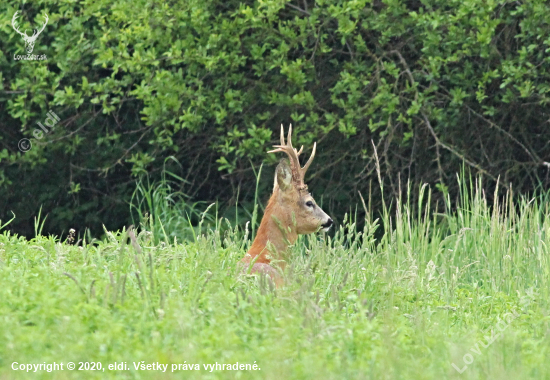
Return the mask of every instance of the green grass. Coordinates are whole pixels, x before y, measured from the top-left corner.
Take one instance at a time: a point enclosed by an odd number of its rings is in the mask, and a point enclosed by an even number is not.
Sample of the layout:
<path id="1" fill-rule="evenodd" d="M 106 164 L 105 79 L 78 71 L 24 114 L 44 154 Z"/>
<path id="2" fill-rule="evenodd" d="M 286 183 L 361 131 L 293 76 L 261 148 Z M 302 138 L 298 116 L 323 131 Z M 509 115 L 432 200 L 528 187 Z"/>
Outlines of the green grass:
<path id="1" fill-rule="evenodd" d="M 386 210 L 381 220 L 368 219 L 364 231 L 356 231 L 352 218 L 342 222 L 332 237 L 319 235 L 303 237 L 294 245 L 284 288 L 274 290 L 267 281 L 250 276 L 238 276 L 237 264 L 250 244 L 250 236 L 220 220 L 213 229 L 186 242 L 173 243 L 168 230 L 166 242 L 143 227 L 133 240 L 126 231 L 109 233 L 103 241 L 74 246 L 50 237 L 39 236 L 29 241 L 5 232 L 0 236 L 0 378 L 117 378 L 362 379 L 542 379 L 550 377 L 548 312 L 550 219 L 544 198 L 529 200 L 502 195 L 500 203 L 488 204 L 478 184 L 465 189 L 453 212 L 437 213 L 427 209 L 430 192 L 422 188 L 419 204 L 412 205 L 406 200 L 394 200 L 393 212 Z M 106 372 L 69 370 L 28 374 L 11 370 L 12 363 L 101 362 Z M 204 371 L 203 363 L 257 363 L 261 371 Z M 133 370 L 133 362 L 169 364 L 167 372 Z M 201 370 L 170 372 L 172 364 L 200 364 Z M 109 371 L 108 364 L 126 362 L 130 370 Z M 500 336 L 487 346 L 491 329 Z M 471 362 L 461 375 L 453 366 L 464 369 L 464 359 Z"/>

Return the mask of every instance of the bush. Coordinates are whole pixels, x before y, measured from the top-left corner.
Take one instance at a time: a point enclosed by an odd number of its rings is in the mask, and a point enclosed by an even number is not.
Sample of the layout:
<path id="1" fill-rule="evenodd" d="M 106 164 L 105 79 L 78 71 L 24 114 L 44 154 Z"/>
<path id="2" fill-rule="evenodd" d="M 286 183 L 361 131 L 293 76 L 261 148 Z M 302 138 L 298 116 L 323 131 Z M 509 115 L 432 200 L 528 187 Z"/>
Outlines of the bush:
<path id="1" fill-rule="evenodd" d="M 174 156 L 180 164 L 166 167 L 185 179 L 176 190 L 197 201 L 218 199 L 228 205 L 241 201 L 245 206 L 254 198 L 255 182 L 252 168 L 279 159 L 265 153 L 276 140 L 280 123 L 296 125 L 296 142 L 310 148 L 314 140 L 320 147 L 308 179 L 317 199 L 324 198 L 327 211 L 337 217 L 357 203 L 358 190 L 367 195 L 374 209 L 383 196 L 368 185 L 375 178 L 375 145 L 383 181 L 392 193 L 399 193 L 399 179 L 410 178 L 413 183 L 434 182 L 443 193 L 457 194 L 454 174 L 462 163 L 504 186 L 529 191 L 548 184 L 550 132 L 546 126 L 549 85 L 550 3 L 540 0 L 523 3 L 503 1 L 322 1 L 286 2 L 271 0 L 258 2 L 174 0 L 168 3 L 146 0 L 59 2 L 46 0 L 30 5 L 9 0 L 0 5 L 3 37 L 0 56 L 3 90 L 0 94 L 1 132 L 0 175 L 2 219 L 13 210 L 18 217 L 12 226 L 18 233 L 32 235 L 32 218 L 41 206 L 49 215 L 45 231 L 60 233 L 72 227 L 89 227 L 95 233 L 129 224 L 129 206 L 135 179 L 146 173 L 159 179 L 167 157 Z M 50 21 L 36 42 L 34 54 L 47 54 L 44 61 L 16 61 L 13 54 L 24 54 L 24 42 L 11 26 L 11 16 L 21 9 L 20 30 L 37 28 L 46 12 Z M 18 139 L 32 137 L 37 122 L 44 120 L 49 109 L 59 115 L 60 123 L 22 155 L 17 148 Z M 268 194 L 271 181 L 266 173 L 259 193 Z"/>

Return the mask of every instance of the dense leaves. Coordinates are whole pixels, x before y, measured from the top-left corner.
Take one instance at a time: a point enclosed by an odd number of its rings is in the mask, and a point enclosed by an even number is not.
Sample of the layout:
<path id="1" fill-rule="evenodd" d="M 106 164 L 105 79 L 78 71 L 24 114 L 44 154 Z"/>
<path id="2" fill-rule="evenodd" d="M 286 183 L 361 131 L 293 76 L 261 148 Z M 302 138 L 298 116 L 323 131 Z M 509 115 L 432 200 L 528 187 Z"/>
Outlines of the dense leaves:
<path id="1" fill-rule="evenodd" d="M 376 179 L 376 148 L 385 189 L 397 194 L 400 180 L 435 183 L 444 192 L 456 193 L 454 174 L 462 163 L 496 181 L 526 192 L 548 184 L 550 132 L 547 127 L 550 84 L 550 5 L 543 0 L 519 1 L 292 1 L 268 0 L 260 2 L 215 1 L 91 0 L 74 2 L 42 1 L 22 4 L 11 0 L 0 4 L 1 33 L 0 154 L 1 220 L 16 214 L 13 229 L 31 235 L 32 219 L 41 206 L 50 215 L 45 229 L 58 234 L 72 227 L 87 227 L 97 232 L 103 223 L 113 230 L 129 222 L 129 202 L 136 178 L 147 173 L 155 180 L 165 168 L 183 177 L 180 190 L 194 200 L 219 199 L 227 204 L 252 201 L 255 188 L 254 170 L 263 161 L 273 164 L 278 158 L 265 154 L 277 137 L 280 123 L 295 124 L 298 143 L 309 147 L 317 140 L 319 154 L 309 174 L 310 188 L 333 215 L 340 215 L 358 202 L 358 191 L 371 197 L 373 208 L 381 198 L 368 184 Z M 30 33 L 48 14 L 49 23 L 37 40 L 33 54 L 46 54 L 46 61 L 15 60 L 13 56 L 25 54 L 24 41 L 10 25 L 16 10 L 22 11 L 18 23 Z M 50 109 L 62 120 L 23 154 L 16 145 L 21 138 L 29 138 Z M 263 196 L 268 193 L 271 181 L 266 175 L 259 188 Z"/>

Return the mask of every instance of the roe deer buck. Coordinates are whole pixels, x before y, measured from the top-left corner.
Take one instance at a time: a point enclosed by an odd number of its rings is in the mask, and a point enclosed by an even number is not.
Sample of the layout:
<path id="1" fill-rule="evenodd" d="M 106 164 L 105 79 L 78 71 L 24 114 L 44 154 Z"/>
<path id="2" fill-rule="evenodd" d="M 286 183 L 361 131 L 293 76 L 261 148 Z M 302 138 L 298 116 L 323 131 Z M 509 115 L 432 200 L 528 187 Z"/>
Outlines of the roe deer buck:
<path id="1" fill-rule="evenodd" d="M 304 146 L 298 152 L 291 143 L 292 128 L 290 124 L 286 145 L 285 143 L 283 126 L 281 124 L 281 145 L 275 145 L 275 149 L 267 153 L 285 152 L 290 160 L 284 159 L 278 164 L 276 171 L 273 192 L 270 198 L 255 239 L 250 249 L 242 260 L 249 268 L 252 263 L 251 273 L 257 273 L 268 274 L 278 287 L 283 284 L 283 280 L 277 269 L 269 264 L 274 259 L 279 267 L 284 270 L 287 249 L 296 241 L 298 234 L 307 234 L 315 232 L 322 228 L 326 231 L 333 224 L 333 220 L 318 206 L 308 191 L 308 187 L 304 182 L 305 173 L 311 164 L 315 155 L 316 147 L 316 142 L 310 157 L 305 166 L 301 167 L 298 158 L 302 151 Z"/>

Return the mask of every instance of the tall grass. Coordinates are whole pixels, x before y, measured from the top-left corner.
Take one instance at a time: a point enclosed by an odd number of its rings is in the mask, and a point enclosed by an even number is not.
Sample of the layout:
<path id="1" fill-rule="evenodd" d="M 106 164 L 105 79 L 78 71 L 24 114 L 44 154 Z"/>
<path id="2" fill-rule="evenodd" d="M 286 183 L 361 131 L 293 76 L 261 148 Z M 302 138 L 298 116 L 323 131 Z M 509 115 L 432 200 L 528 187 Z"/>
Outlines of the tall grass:
<path id="1" fill-rule="evenodd" d="M 134 226 L 142 227 L 150 232 L 155 243 L 163 242 L 168 243 L 175 243 L 187 240 L 195 239 L 200 232 L 205 220 L 216 225 L 216 217 L 208 213 L 212 206 L 205 205 L 204 202 L 191 202 L 188 196 L 182 192 L 173 190 L 178 187 L 178 182 L 186 182 L 183 178 L 165 170 L 160 181 L 151 184 L 149 177 L 143 177 L 136 181 L 136 187 L 130 202 L 130 211 Z"/>
<path id="2" fill-rule="evenodd" d="M 11 369 L 12 362 L 26 363 L 95 361 L 103 364 L 127 362 L 131 370 L 41 373 L 32 376 L 40 378 L 137 378 L 396 379 L 541 379 L 550 377 L 548 326 L 548 238 L 550 231 L 547 203 L 543 195 L 530 199 L 508 193 L 494 194 L 489 204 L 481 181 L 459 180 L 464 189 L 458 200 L 447 199 L 442 212 L 430 209 L 431 188 L 405 189 L 403 196 L 388 203 L 378 219 L 370 216 L 359 231 L 354 215 L 348 215 L 331 234 L 302 236 L 292 248 L 284 288 L 276 289 L 265 279 L 239 274 L 238 265 L 254 236 L 224 220 L 217 220 L 210 229 L 189 227 L 190 238 L 170 243 L 180 227 L 176 214 L 169 214 L 175 198 L 166 198 L 168 190 L 149 187 L 151 193 L 139 195 L 154 208 L 138 230 L 109 232 L 103 242 L 81 246 L 64 245 L 54 238 L 39 236 L 29 242 L 5 232 L 0 237 L 0 373 L 1 378 L 25 378 L 29 376 Z M 201 365 L 212 363 L 236 363 L 257 363 L 262 371 L 205 371 Z M 169 372 L 135 371 L 131 362 L 169 363 Z M 171 364 L 200 363 L 201 371 L 170 372 Z M 518 315 L 501 330 L 503 317 L 513 311 Z M 491 329 L 501 335 L 488 345 Z M 418 203 L 410 203 L 414 192 L 418 191 Z"/>
<path id="3" fill-rule="evenodd" d="M 198 235 L 205 233 L 208 228 L 221 229 L 222 234 L 226 228 L 234 228 L 242 233 L 241 238 L 254 236 L 261 217 L 259 199 L 259 187 L 263 165 L 262 163 L 257 172 L 252 166 L 256 179 L 256 188 L 253 205 L 250 210 L 243 207 L 241 212 L 248 217 L 240 218 L 239 213 L 240 206 L 236 204 L 232 207 L 225 207 L 221 212 L 226 216 L 232 215 L 233 223 L 220 223 L 224 218 L 219 218 L 220 208 L 218 203 L 208 204 L 201 202 L 192 202 L 184 192 L 175 190 L 187 181 L 168 170 L 163 170 L 161 181 L 152 183 L 147 175 L 136 180 L 136 186 L 129 205 L 133 225 L 141 227 L 151 232 L 155 243 L 163 242 L 168 243 L 196 240 Z"/>

